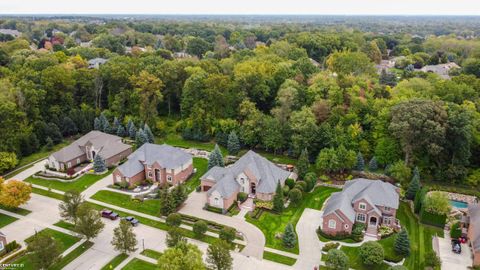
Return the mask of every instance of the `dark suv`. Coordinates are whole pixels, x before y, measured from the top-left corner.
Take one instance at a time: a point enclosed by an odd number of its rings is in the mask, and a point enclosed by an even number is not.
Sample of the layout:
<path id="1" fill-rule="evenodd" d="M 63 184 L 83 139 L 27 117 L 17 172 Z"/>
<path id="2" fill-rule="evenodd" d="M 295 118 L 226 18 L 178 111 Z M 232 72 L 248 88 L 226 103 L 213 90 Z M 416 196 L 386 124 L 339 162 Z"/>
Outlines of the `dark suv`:
<path id="1" fill-rule="evenodd" d="M 452 239 L 451 243 L 452 245 L 452 251 L 455 253 L 460 254 L 461 252 L 461 244 L 460 240 L 456 239 Z"/>
<path id="2" fill-rule="evenodd" d="M 131 225 L 135 227 L 139 225 L 139 221 L 133 217 L 129 216 L 127 217 L 126 217 L 123 219 L 131 223 Z"/>
<path id="3" fill-rule="evenodd" d="M 101 211 L 101 216 L 105 218 L 108 218 L 112 220 L 116 220 L 119 216 L 119 215 L 111 210 L 106 209 Z"/>

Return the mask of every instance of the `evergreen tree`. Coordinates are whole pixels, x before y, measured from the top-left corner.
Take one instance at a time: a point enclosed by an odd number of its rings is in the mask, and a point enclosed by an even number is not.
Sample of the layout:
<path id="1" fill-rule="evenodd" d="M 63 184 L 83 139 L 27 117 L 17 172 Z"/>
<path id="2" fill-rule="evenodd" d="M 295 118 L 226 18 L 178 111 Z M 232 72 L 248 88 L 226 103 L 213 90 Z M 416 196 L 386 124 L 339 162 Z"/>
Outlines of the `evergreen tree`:
<path id="1" fill-rule="evenodd" d="M 210 169 L 216 166 L 223 167 L 224 167 L 224 165 L 223 156 L 219 147 L 218 144 L 216 144 L 214 150 L 210 153 L 208 163 L 208 169 Z"/>
<path id="2" fill-rule="evenodd" d="M 273 198 L 273 206 L 272 210 L 279 213 L 283 212 L 284 208 L 284 200 L 282 186 L 281 188 L 280 182 L 278 182 L 275 194 Z"/>
<path id="3" fill-rule="evenodd" d="M 144 128 L 143 130 L 146 136 L 147 140 L 149 143 L 153 143 L 154 141 L 154 136 L 151 130 L 147 124 L 147 123 L 144 124 Z"/>
<path id="4" fill-rule="evenodd" d="M 231 131 L 228 137 L 227 146 L 228 151 L 230 155 L 237 155 L 240 150 L 240 143 L 238 137 L 235 132 L 236 131 Z"/>
<path id="5" fill-rule="evenodd" d="M 409 185 L 405 195 L 407 199 L 412 200 L 416 199 L 415 198 L 415 196 L 420 188 L 420 184 L 418 168 L 416 167 L 415 167 L 412 180 L 411 181 Z"/>
<path id="6" fill-rule="evenodd" d="M 136 135 L 137 131 L 135 125 L 131 121 L 130 119 L 129 124 L 130 124 L 128 128 L 128 131 L 129 135 L 128 133 L 129 136 L 132 140 L 136 138 Z"/>
<path id="7" fill-rule="evenodd" d="M 288 223 L 286 227 L 282 237 L 283 245 L 288 248 L 292 248 L 295 247 L 297 241 L 293 226 L 291 223 Z"/>
<path id="8" fill-rule="evenodd" d="M 137 133 L 136 131 L 136 136 L 135 140 L 137 148 L 141 147 L 144 144 L 148 142 L 148 140 L 147 136 L 143 130 L 141 128 Z"/>
<path id="9" fill-rule="evenodd" d="M 174 199 L 170 192 L 169 192 L 168 188 L 161 188 L 159 191 L 160 214 L 163 216 L 167 216 L 174 211 L 175 207 L 175 204 Z"/>
<path id="10" fill-rule="evenodd" d="M 127 123 L 126 128 L 127 131 L 130 130 L 130 129 L 133 124 L 133 122 L 130 118 Z"/>
<path id="11" fill-rule="evenodd" d="M 378 169 L 378 164 L 376 159 L 375 156 L 373 156 L 369 163 L 369 167 L 370 171 L 374 171 Z"/>
<path id="12" fill-rule="evenodd" d="M 116 117 L 114 117 L 113 126 L 113 127 L 116 131 L 121 124 L 118 118 Z"/>
<path id="13" fill-rule="evenodd" d="M 298 160 L 296 168 L 297 174 L 299 179 L 304 179 L 305 175 L 308 171 L 310 165 L 308 153 L 307 148 L 303 149 L 298 159 Z"/>
<path id="14" fill-rule="evenodd" d="M 102 125 L 100 119 L 97 117 L 95 117 L 94 122 L 94 130 L 100 130 L 101 132 L 102 128 Z"/>
<path id="15" fill-rule="evenodd" d="M 116 134 L 117 136 L 122 137 L 126 136 L 126 132 L 124 127 L 122 127 L 124 126 L 120 124 L 117 129 Z"/>
<path id="16" fill-rule="evenodd" d="M 114 235 L 111 244 L 114 246 L 115 250 L 119 251 L 126 254 L 133 252 L 137 250 L 136 246 L 137 242 L 136 236 L 131 225 L 128 221 L 122 219 L 118 227 L 114 229 Z"/>
<path id="17" fill-rule="evenodd" d="M 98 173 L 105 172 L 107 169 L 105 162 L 105 160 L 98 154 L 94 157 L 93 168 L 96 173 Z"/>
<path id="18" fill-rule="evenodd" d="M 187 198 L 188 195 L 187 194 L 183 185 L 179 185 L 172 189 L 171 194 L 175 207 L 177 207 L 181 205 Z"/>
<path id="19" fill-rule="evenodd" d="M 100 124 L 100 130 L 104 132 L 108 132 L 110 128 L 110 125 L 104 113 L 102 113 L 99 118 Z"/>
<path id="20" fill-rule="evenodd" d="M 365 162 L 363 156 L 361 152 L 358 152 L 357 157 L 356 166 L 356 170 L 361 171 L 363 171 L 365 167 Z"/>
<path id="21" fill-rule="evenodd" d="M 64 136 L 68 136 L 73 135 L 78 133 L 78 129 L 76 125 L 70 117 L 66 116 L 63 118 L 62 125 L 62 135 Z"/>
<path id="22" fill-rule="evenodd" d="M 410 253 L 410 243 L 409 239 L 408 234 L 405 228 L 403 228 L 400 233 L 396 236 L 394 244 L 394 249 L 397 254 L 404 256 L 408 256 Z"/>

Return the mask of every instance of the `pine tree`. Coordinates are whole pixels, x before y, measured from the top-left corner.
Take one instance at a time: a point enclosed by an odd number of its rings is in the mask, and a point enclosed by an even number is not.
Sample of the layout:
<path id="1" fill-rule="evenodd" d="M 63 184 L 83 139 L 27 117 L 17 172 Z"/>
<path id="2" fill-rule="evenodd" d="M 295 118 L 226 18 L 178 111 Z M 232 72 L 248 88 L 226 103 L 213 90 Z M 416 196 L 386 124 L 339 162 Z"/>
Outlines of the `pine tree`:
<path id="1" fill-rule="evenodd" d="M 101 122 L 99 118 L 97 117 L 95 117 L 94 122 L 94 130 L 102 130 Z"/>
<path id="2" fill-rule="evenodd" d="M 132 120 L 130 118 L 127 123 L 126 128 L 127 131 L 130 130 L 130 129 L 133 124 Z"/>
<path id="3" fill-rule="evenodd" d="M 280 182 L 278 182 L 275 194 L 273 198 L 273 208 L 272 210 L 278 213 L 279 213 L 283 212 L 284 208 L 284 200 L 282 186 L 281 188 Z"/>
<path id="4" fill-rule="evenodd" d="M 175 207 L 177 207 L 181 205 L 187 198 L 187 194 L 183 185 L 179 185 L 172 189 L 171 194 L 172 197 L 174 202 Z"/>
<path id="5" fill-rule="evenodd" d="M 414 200 L 417 193 L 420 188 L 420 178 L 419 174 L 418 169 L 419 168 L 415 167 L 412 179 L 409 185 L 405 195 L 407 199 L 412 200 Z"/>
<path id="6" fill-rule="evenodd" d="M 292 248 L 295 247 L 297 241 L 293 226 L 291 223 L 288 223 L 283 234 L 282 241 L 283 241 L 283 245 L 288 248 Z"/>
<path id="7" fill-rule="evenodd" d="M 137 148 L 141 147 L 144 144 L 148 142 L 148 139 L 145 133 L 141 128 L 137 133 L 136 131 L 136 136 L 135 140 Z"/>
<path id="8" fill-rule="evenodd" d="M 100 122 L 100 130 L 104 132 L 108 132 L 110 128 L 110 125 L 104 113 L 102 113 L 99 118 Z"/>
<path id="9" fill-rule="evenodd" d="M 161 188 L 159 191 L 160 214 L 163 216 L 167 216 L 174 211 L 175 207 L 175 202 L 173 197 L 169 191 L 168 188 Z"/>
<path id="10" fill-rule="evenodd" d="M 216 166 L 223 167 L 224 167 L 223 155 L 222 154 L 220 149 L 218 145 L 216 143 L 214 150 L 210 153 L 208 163 L 208 169 L 210 169 Z"/>
<path id="11" fill-rule="evenodd" d="M 114 117 L 113 126 L 113 127 L 116 131 L 121 124 L 118 118 L 116 117 Z"/>
<path id="12" fill-rule="evenodd" d="M 235 132 L 236 131 L 231 131 L 228 137 L 227 146 L 228 151 L 230 155 L 237 155 L 240 150 L 240 143 L 238 137 Z"/>
<path id="13" fill-rule="evenodd" d="M 369 163 L 369 167 L 370 171 L 374 171 L 378 169 L 378 166 L 377 161 L 375 157 L 376 156 L 373 156 Z"/>
<path id="14" fill-rule="evenodd" d="M 310 164 L 309 159 L 309 155 L 307 149 L 305 149 L 307 148 L 303 149 L 298 159 L 296 168 L 297 174 L 299 179 L 304 179 L 305 175 L 308 171 Z"/>
<path id="15" fill-rule="evenodd" d="M 146 136 L 147 140 L 149 143 L 153 143 L 154 141 L 154 136 L 151 130 L 147 124 L 145 122 L 144 127 L 144 129 L 143 130 Z"/>
<path id="16" fill-rule="evenodd" d="M 400 233 L 396 236 L 394 244 L 394 249 L 396 253 L 404 256 L 408 256 L 410 253 L 410 243 L 409 239 L 408 234 L 405 228 L 403 228 Z"/>
<path id="17" fill-rule="evenodd" d="M 129 124 L 131 125 L 128 128 L 128 130 L 129 136 L 132 140 L 136 138 L 136 135 L 137 131 L 135 126 L 133 122 L 132 123 L 130 119 Z"/>
<path id="18" fill-rule="evenodd" d="M 117 136 L 122 137 L 126 136 L 126 132 L 124 127 L 122 127 L 124 126 L 120 124 L 117 129 L 116 134 Z"/>
<path id="19" fill-rule="evenodd" d="M 105 162 L 105 160 L 98 154 L 94 157 L 93 168 L 96 173 L 98 173 L 105 172 L 107 169 Z"/>
<path id="20" fill-rule="evenodd" d="M 357 157 L 356 166 L 356 170 L 361 171 L 363 171 L 365 167 L 365 162 L 363 156 L 361 152 L 358 152 Z"/>

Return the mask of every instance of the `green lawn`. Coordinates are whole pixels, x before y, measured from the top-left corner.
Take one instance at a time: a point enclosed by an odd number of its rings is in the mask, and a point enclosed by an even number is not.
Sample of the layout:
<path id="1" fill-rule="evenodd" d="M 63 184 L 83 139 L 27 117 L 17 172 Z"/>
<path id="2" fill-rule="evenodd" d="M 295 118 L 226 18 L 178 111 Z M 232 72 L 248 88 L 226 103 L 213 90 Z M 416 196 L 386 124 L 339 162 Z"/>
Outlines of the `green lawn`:
<path id="1" fill-rule="evenodd" d="M 264 251 L 263 255 L 263 259 L 269 260 L 275 262 L 291 266 L 296 263 L 296 259 L 294 258 L 289 257 L 274 253 L 268 251 Z"/>
<path id="2" fill-rule="evenodd" d="M 62 200 L 64 196 L 61 194 L 55 192 L 42 189 L 34 187 L 32 187 L 32 192 L 36 194 L 48 197 L 59 200 Z"/>
<path id="3" fill-rule="evenodd" d="M 128 195 L 116 192 L 105 190 L 100 190 L 90 198 L 103 202 L 111 204 L 124 208 L 136 211 L 154 216 L 158 216 L 160 209 L 160 203 L 158 199 L 151 199 L 141 202 L 134 200 Z"/>
<path id="4" fill-rule="evenodd" d="M 0 209 L 14 213 L 20 215 L 25 216 L 31 213 L 32 212 L 28 210 L 23 208 L 17 207 L 19 208 L 11 208 L 1 205 L 0 204 Z"/>
<path id="5" fill-rule="evenodd" d="M 358 270 L 385 270 L 389 268 L 389 265 L 383 263 L 380 265 L 372 266 L 368 266 L 364 265 L 358 253 L 359 249 L 359 247 L 352 247 L 342 246 L 340 249 L 345 252 L 345 253 L 349 258 L 349 262 L 350 268 L 352 268 Z M 412 268 L 407 268 L 410 269 L 414 269 Z"/>
<path id="6" fill-rule="evenodd" d="M 393 262 L 400 262 L 403 258 L 403 256 L 397 254 L 394 249 L 394 243 L 396 236 L 396 234 L 395 234 L 378 241 L 382 246 L 384 250 L 385 254 L 385 260 Z"/>
<path id="7" fill-rule="evenodd" d="M 7 215 L 0 213 L 0 228 L 4 227 L 17 220 L 17 218 Z"/>
<path id="8" fill-rule="evenodd" d="M 80 240 L 79 238 L 57 231 L 48 228 L 38 232 L 38 234 L 47 235 L 55 239 L 59 246 L 60 251 L 63 252 Z M 31 262 L 28 255 L 24 255 L 12 262 L 12 264 L 23 264 L 24 266 L 21 270 L 34 270 L 35 266 Z M 28 242 L 32 241 L 35 236 L 36 235 L 31 236 L 24 241 L 28 243 Z M 63 259 L 57 263 L 58 264 L 62 263 Z M 52 268 L 55 269 L 62 269 L 61 268 Z"/>
<path id="9" fill-rule="evenodd" d="M 285 209 L 283 213 L 280 215 L 265 211 L 258 219 L 254 219 L 247 215 L 246 220 L 259 228 L 264 234 L 266 238 L 266 246 L 273 248 L 287 251 L 298 254 L 298 245 L 292 249 L 288 249 L 283 247 L 281 239 L 274 238 L 276 233 L 282 233 L 289 222 L 295 227 L 305 208 L 321 209 L 325 200 L 334 192 L 338 191 L 338 189 L 325 187 L 317 187 L 315 190 L 309 193 L 305 194 L 303 199 L 300 205 L 296 206 L 291 205 Z"/>
<path id="10" fill-rule="evenodd" d="M 52 224 L 58 227 L 66 229 L 71 231 L 75 231 L 75 225 L 71 223 L 61 220 L 60 221 L 56 222 L 58 223 Z"/>
<path id="11" fill-rule="evenodd" d="M 102 266 L 101 270 L 109 270 L 113 269 L 125 260 L 128 256 L 129 255 L 123 253 L 118 255 L 109 262 L 103 267 Z"/>
<path id="12" fill-rule="evenodd" d="M 64 257 L 61 258 L 61 260 L 51 267 L 49 270 L 60 270 L 62 269 L 85 252 L 92 246 L 93 246 L 93 242 L 88 241 L 79 246 L 69 253 Z"/>
<path id="13" fill-rule="evenodd" d="M 135 258 L 122 268 L 122 270 L 156 270 L 158 269 L 157 265 L 151 263 Z"/>
<path id="14" fill-rule="evenodd" d="M 200 177 L 207 172 L 208 162 L 208 160 L 203 158 L 194 157 L 193 160 L 193 165 L 195 169 L 196 167 L 196 172 L 190 179 L 185 182 L 185 186 L 188 193 L 190 193 L 196 189 L 200 184 Z"/>
<path id="15" fill-rule="evenodd" d="M 154 250 L 148 249 L 146 249 L 142 251 L 141 254 L 148 257 L 158 260 L 159 258 L 162 254 L 163 253 Z"/>
<path id="16" fill-rule="evenodd" d="M 418 218 L 411 210 L 407 203 L 401 202 L 399 208 L 397 212 L 397 218 L 400 220 L 401 226 L 404 226 L 408 232 L 411 245 L 411 252 L 410 256 L 406 258 L 404 265 L 409 269 L 424 269 L 424 259 L 426 252 L 433 251 L 432 244 L 432 237 L 436 235 L 443 237 L 443 231 L 442 229 L 426 225 L 420 223 Z"/>
<path id="17" fill-rule="evenodd" d="M 53 180 L 48 180 L 39 178 L 35 178 L 32 176 L 29 177 L 24 181 L 34 184 L 61 191 L 65 191 L 74 190 L 81 192 L 83 191 L 95 183 L 113 172 L 113 169 L 110 169 L 107 173 L 99 175 L 93 174 L 86 174 L 75 180 L 71 182 L 64 182 Z"/>

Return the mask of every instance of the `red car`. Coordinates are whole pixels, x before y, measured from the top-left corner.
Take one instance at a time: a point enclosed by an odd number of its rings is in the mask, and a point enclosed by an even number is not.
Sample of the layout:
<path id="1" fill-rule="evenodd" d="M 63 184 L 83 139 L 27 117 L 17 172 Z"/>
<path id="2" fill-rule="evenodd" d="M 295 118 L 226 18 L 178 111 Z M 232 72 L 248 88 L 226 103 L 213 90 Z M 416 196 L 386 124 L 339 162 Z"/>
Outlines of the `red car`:
<path id="1" fill-rule="evenodd" d="M 116 220 L 119 216 L 119 215 L 111 210 L 108 210 L 106 209 L 101 211 L 101 216 L 105 218 L 108 218 L 112 220 Z"/>

